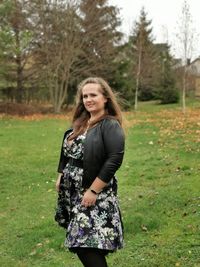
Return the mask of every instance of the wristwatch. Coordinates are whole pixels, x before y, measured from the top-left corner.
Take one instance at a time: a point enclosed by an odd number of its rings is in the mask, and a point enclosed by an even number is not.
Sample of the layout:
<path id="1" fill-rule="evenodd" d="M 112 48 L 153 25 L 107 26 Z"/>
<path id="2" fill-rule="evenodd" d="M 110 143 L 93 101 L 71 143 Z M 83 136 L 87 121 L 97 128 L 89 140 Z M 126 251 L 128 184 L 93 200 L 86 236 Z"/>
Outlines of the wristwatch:
<path id="1" fill-rule="evenodd" d="M 98 193 L 94 190 L 90 188 L 90 190 L 93 194 L 98 195 Z"/>

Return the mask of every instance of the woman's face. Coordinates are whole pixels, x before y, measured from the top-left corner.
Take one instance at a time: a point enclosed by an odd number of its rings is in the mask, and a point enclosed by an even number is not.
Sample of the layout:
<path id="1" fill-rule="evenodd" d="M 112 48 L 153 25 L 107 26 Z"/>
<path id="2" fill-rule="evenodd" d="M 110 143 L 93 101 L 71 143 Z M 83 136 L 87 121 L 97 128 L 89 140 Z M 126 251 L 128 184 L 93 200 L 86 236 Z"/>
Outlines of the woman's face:
<path id="1" fill-rule="evenodd" d="M 99 115 L 99 116 L 103 115 L 105 108 L 105 104 L 107 101 L 107 100 L 103 94 L 102 94 L 100 85 L 98 84 L 93 83 L 89 83 L 85 85 L 84 86 L 82 89 L 82 93 L 83 103 L 85 107 L 85 108 L 90 114 L 95 115 Z"/>

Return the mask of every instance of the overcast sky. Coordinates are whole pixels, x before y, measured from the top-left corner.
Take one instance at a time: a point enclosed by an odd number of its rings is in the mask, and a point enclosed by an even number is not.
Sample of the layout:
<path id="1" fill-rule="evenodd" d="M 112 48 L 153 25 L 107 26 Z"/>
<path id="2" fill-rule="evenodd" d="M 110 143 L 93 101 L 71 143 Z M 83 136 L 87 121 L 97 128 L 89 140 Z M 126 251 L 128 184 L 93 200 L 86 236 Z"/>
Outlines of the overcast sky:
<path id="1" fill-rule="evenodd" d="M 178 57 L 180 49 L 177 46 L 176 33 L 179 33 L 178 26 L 178 22 L 181 17 L 182 8 L 183 4 L 183 0 L 109 0 L 110 4 L 114 5 L 120 8 L 120 12 L 123 23 L 121 29 L 124 33 L 129 34 L 131 30 L 133 24 L 135 20 L 138 20 L 142 6 L 144 6 L 146 11 L 148 15 L 147 18 L 152 20 L 153 34 L 156 42 L 167 42 L 171 45 L 172 49 L 172 53 Z M 192 54 L 192 58 L 200 56 L 200 0 L 187 0 L 188 5 L 189 4 L 192 21 L 192 26 L 195 30 L 195 35 L 199 37 L 194 42 L 194 48 Z"/>

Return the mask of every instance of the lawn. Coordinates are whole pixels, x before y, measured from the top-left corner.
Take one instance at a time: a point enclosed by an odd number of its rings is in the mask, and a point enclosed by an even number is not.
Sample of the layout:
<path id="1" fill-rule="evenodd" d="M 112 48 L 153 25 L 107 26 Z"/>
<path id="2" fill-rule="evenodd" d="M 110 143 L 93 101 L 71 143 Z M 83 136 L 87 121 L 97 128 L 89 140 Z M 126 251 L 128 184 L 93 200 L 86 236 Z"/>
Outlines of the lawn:
<path id="1" fill-rule="evenodd" d="M 140 103 L 138 112 L 124 112 L 126 133 L 126 151 L 123 165 L 118 172 L 119 190 L 119 196 L 125 231 L 125 245 L 124 249 L 108 257 L 109 267 L 169 267 L 174 266 L 195 267 L 200 266 L 200 146 L 200 104 L 191 102 L 186 114 L 182 114 L 178 105 L 159 106 L 154 103 Z M 0 123 L 0 146 L 1 162 L 0 166 L 1 186 L 1 254 L 0 266 L 5 267 L 82 267 L 74 254 L 69 253 L 63 246 L 65 233 L 54 221 L 54 210 L 57 196 L 55 190 L 56 171 L 63 131 L 69 126 L 68 116 L 42 116 L 36 115 L 22 118 L 2 116 Z"/>

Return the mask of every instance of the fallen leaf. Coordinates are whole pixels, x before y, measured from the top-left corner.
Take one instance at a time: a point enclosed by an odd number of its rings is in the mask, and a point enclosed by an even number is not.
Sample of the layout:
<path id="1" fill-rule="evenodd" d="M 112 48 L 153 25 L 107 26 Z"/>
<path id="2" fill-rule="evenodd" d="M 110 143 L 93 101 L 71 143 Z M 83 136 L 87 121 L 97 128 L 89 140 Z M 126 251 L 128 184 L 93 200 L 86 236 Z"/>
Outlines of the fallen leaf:
<path id="1" fill-rule="evenodd" d="M 37 253 L 36 250 L 33 250 L 29 255 L 33 256 L 34 255 Z"/>
<path id="2" fill-rule="evenodd" d="M 147 227 L 145 225 L 141 225 L 141 229 L 146 232 L 148 231 Z"/>

